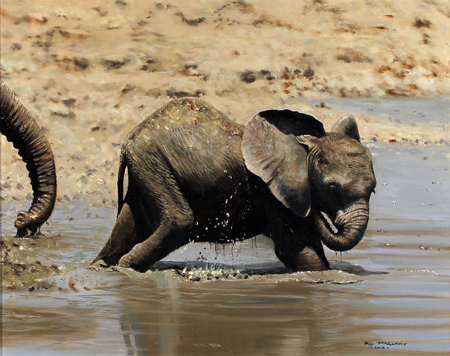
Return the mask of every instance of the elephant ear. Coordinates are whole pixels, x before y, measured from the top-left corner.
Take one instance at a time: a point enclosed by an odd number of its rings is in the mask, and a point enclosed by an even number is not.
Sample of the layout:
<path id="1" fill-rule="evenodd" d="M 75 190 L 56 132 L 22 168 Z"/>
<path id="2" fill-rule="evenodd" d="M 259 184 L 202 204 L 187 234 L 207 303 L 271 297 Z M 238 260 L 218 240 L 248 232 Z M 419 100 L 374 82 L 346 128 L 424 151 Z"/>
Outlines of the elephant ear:
<path id="1" fill-rule="evenodd" d="M 301 218 L 307 216 L 311 207 L 311 200 L 308 177 L 307 152 L 297 141 L 295 136 L 305 133 L 317 134 L 323 136 L 325 132 L 321 123 L 311 116 L 285 110 L 281 111 L 275 110 L 261 112 L 252 118 L 246 126 L 241 147 L 245 164 L 248 170 L 262 179 L 268 186 L 273 195 L 288 208 Z"/>
<path id="2" fill-rule="evenodd" d="M 356 120 L 352 115 L 348 114 L 347 114 L 343 116 L 334 124 L 334 125 L 331 130 L 331 132 L 333 132 L 343 134 L 355 139 L 359 141 L 361 141 L 361 140 L 358 127 Z"/>

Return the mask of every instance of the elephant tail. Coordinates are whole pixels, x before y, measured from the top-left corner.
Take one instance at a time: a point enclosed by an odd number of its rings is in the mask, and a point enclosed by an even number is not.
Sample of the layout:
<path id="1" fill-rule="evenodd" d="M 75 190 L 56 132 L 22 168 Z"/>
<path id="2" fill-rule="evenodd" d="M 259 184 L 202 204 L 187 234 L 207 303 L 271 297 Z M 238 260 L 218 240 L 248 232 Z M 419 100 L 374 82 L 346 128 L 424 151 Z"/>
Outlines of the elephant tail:
<path id="1" fill-rule="evenodd" d="M 123 195 L 124 189 L 124 176 L 127 165 L 127 160 L 126 153 L 124 148 L 122 148 L 120 158 L 120 164 L 118 172 L 118 179 L 117 183 L 118 191 L 118 214 L 117 212 L 118 216 L 120 212 L 124 203 L 124 199 Z"/>

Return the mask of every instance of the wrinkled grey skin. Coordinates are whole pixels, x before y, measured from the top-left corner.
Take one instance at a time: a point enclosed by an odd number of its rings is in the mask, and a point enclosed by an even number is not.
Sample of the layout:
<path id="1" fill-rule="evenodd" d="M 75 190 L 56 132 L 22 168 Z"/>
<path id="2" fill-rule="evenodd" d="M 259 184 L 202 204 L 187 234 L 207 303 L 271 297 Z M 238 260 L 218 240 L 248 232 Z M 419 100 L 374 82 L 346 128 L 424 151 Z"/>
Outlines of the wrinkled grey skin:
<path id="1" fill-rule="evenodd" d="M 13 92 L 0 80 L 0 131 L 18 150 L 19 154 L 26 164 L 33 190 L 33 201 L 29 210 L 19 212 L 15 223 L 18 236 L 33 235 L 37 233 L 40 227 L 50 216 L 53 210 L 56 198 L 56 178 L 54 158 L 50 145 L 36 121 L 33 117 L 21 103 Z"/>
<path id="2" fill-rule="evenodd" d="M 231 121 L 223 114 L 202 101 L 195 99 L 181 99 L 169 103 L 131 131 L 123 144 L 118 184 L 119 196 L 119 214 L 109 239 L 93 263 L 101 260 L 108 265 L 116 264 L 144 271 L 176 249 L 191 241 L 228 242 L 265 234 L 273 240 L 276 254 L 290 271 L 327 270 L 329 265 L 324 253 L 322 242 L 333 250 L 342 251 L 353 248 L 363 237 L 369 218 L 369 199 L 376 184 L 370 153 L 360 142 L 357 125 L 353 117 L 345 117 L 336 124 L 331 133 L 326 134 L 321 123 L 311 116 L 287 110 L 272 110 L 259 113 L 244 127 Z M 123 201 L 123 177 L 126 167 L 129 175 L 128 191 Z M 337 231 L 333 232 L 321 212 L 326 213 L 333 222 Z"/>

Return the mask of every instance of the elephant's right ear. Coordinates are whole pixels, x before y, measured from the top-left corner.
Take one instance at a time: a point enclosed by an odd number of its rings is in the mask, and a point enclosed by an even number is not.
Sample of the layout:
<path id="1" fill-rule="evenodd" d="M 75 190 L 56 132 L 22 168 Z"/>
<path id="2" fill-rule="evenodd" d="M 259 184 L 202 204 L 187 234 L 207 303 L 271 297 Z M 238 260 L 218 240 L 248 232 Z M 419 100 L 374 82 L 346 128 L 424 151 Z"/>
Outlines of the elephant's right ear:
<path id="1" fill-rule="evenodd" d="M 306 217 L 310 211 L 311 205 L 311 199 L 308 178 L 307 154 L 305 150 L 297 141 L 293 134 L 286 134 L 281 131 L 273 124 L 260 115 L 255 115 L 246 126 L 241 147 L 245 164 L 248 170 L 262 179 L 268 186 L 273 195 L 288 208 L 300 217 Z"/>
<path id="2" fill-rule="evenodd" d="M 349 114 L 345 114 L 347 115 L 342 116 L 334 125 L 331 130 L 331 132 L 340 133 L 348 136 L 359 141 L 361 141 L 360 135 L 357 122 L 353 115 Z"/>

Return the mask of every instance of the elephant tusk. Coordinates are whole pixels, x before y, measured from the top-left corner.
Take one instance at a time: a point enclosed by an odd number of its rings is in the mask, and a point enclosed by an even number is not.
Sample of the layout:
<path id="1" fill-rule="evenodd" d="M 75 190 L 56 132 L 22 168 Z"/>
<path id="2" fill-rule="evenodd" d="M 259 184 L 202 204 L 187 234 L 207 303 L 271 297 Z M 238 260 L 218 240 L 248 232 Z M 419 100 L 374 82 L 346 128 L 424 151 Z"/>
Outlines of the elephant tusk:
<path id="1" fill-rule="evenodd" d="M 321 211 L 320 212 L 321 214 L 327 227 L 329 228 L 329 230 L 335 234 L 337 234 L 339 231 L 340 230 L 336 227 L 331 219 L 325 212 Z"/>

